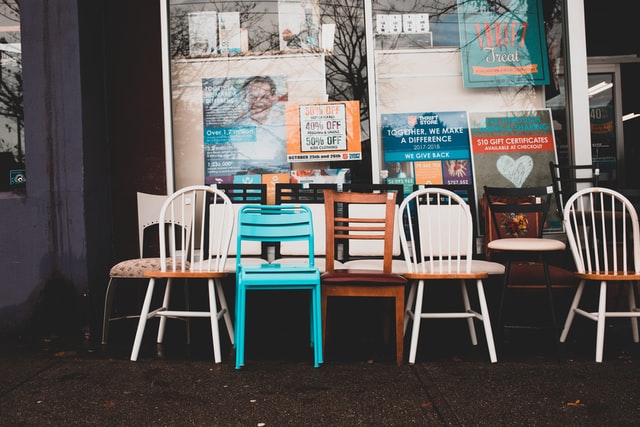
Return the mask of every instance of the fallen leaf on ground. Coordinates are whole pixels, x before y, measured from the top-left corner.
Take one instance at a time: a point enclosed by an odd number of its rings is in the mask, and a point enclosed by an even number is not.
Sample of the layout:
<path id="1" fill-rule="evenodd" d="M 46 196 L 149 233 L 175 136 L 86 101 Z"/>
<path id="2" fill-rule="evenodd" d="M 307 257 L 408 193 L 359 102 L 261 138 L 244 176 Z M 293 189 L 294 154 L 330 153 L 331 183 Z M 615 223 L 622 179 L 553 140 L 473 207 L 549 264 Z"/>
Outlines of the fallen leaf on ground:
<path id="1" fill-rule="evenodd" d="M 61 351 L 53 354 L 54 357 L 73 357 L 77 356 L 77 352 L 75 351 Z"/>

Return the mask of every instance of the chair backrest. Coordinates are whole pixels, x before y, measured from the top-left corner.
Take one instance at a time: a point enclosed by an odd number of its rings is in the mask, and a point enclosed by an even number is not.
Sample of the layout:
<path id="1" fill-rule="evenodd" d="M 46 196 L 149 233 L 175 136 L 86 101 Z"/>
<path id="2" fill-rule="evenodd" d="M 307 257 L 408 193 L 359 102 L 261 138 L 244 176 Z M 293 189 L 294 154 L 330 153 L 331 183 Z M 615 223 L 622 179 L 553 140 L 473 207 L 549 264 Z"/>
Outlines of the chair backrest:
<path id="1" fill-rule="evenodd" d="M 342 245 L 344 252 L 342 256 L 344 261 L 366 258 L 377 258 L 383 256 L 384 248 L 383 242 L 369 242 L 362 240 L 351 240 Z M 396 192 L 396 211 L 395 216 L 398 217 L 399 206 L 404 197 L 404 185 L 400 184 L 379 184 L 357 183 L 351 183 L 343 185 L 343 191 L 366 193 L 379 193 Z M 352 206 L 351 216 L 379 216 L 383 215 L 385 207 L 381 205 L 372 205 L 363 204 Z M 394 257 L 399 257 L 402 255 L 399 235 L 394 232 L 392 255 Z"/>
<path id="2" fill-rule="evenodd" d="M 139 237 L 139 256 L 141 259 L 144 255 L 145 241 L 145 231 L 148 227 L 153 226 L 158 224 L 159 217 L 159 213 L 168 196 L 166 195 L 158 195 L 141 192 L 137 192 L 138 229 Z"/>
<path id="3" fill-rule="evenodd" d="M 236 268 L 242 264 L 242 245 L 248 242 L 272 242 L 305 241 L 310 266 L 314 266 L 314 239 L 313 220 L 311 211 L 307 206 L 301 205 L 245 205 L 239 212 L 238 219 L 237 242 L 237 249 Z"/>
<path id="4" fill-rule="evenodd" d="M 474 185 L 470 184 L 446 184 L 434 185 L 416 184 L 412 187 L 414 191 L 426 188 L 438 188 L 447 190 L 456 193 L 468 206 L 473 220 L 477 218 L 477 206 L 478 200 L 476 199 L 476 195 Z M 477 219 L 473 221 L 473 229 L 472 231 L 474 240 L 480 235 L 477 225 Z M 474 246 L 474 252 L 478 252 L 479 249 Z"/>
<path id="5" fill-rule="evenodd" d="M 452 191 L 443 188 L 429 187 L 417 190 L 406 196 L 400 206 L 400 214 L 398 222 L 398 231 L 408 271 L 415 273 L 469 273 L 471 269 L 474 242 L 473 227 L 473 220 L 469 206 L 462 197 Z"/>
<path id="6" fill-rule="evenodd" d="M 245 184 L 239 183 L 230 183 L 224 184 L 216 184 L 215 187 L 223 191 L 229 198 L 233 204 L 266 204 L 267 196 L 267 188 L 266 184 L 250 183 Z"/>
<path id="7" fill-rule="evenodd" d="M 640 233 L 638 219 L 638 214 L 632 203 L 623 195 L 615 190 L 599 187 L 581 189 L 569 198 L 564 208 L 563 215 L 563 221 L 569 244 L 577 270 L 582 273 L 611 273 L 615 271 L 622 273 L 632 272 L 636 274 L 640 273 Z"/>
<path id="8" fill-rule="evenodd" d="M 175 192 L 167 198 L 160 211 L 159 222 L 170 222 L 167 233 L 160 233 L 160 244 L 161 270 L 166 272 L 169 264 L 172 271 L 200 271 L 204 272 L 217 271 L 223 271 L 235 223 L 235 213 L 230 200 L 222 190 L 205 185 L 196 185 L 183 188 Z"/>
<path id="9" fill-rule="evenodd" d="M 347 183 L 343 185 L 343 191 L 360 192 L 365 193 L 372 192 L 370 193 L 387 192 L 396 192 L 396 204 L 400 204 L 404 197 L 404 184 L 379 184 L 357 183 Z"/>
<path id="10" fill-rule="evenodd" d="M 337 184 L 329 183 L 320 183 L 316 184 L 312 183 L 277 183 L 275 190 L 275 200 L 276 204 L 294 204 L 298 203 L 313 204 L 324 204 L 324 189 L 331 189 L 338 190 Z"/>
<path id="11" fill-rule="evenodd" d="M 484 186 L 484 195 L 495 231 L 497 238 L 542 237 L 543 231 L 553 192 L 553 187 L 548 186 L 513 188 Z"/>
<path id="12" fill-rule="evenodd" d="M 599 186 L 600 170 L 598 165 L 592 164 L 577 165 L 567 164 L 557 164 L 550 160 L 549 165 L 552 182 L 558 215 L 561 217 L 564 205 L 568 198 L 578 190 L 587 187 L 595 187 Z"/>
<path id="13" fill-rule="evenodd" d="M 311 211 L 313 216 L 314 234 L 314 252 L 316 256 L 326 256 L 325 219 L 324 196 L 323 189 L 337 189 L 336 184 L 304 184 L 280 183 L 276 185 L 276 204 L 305 204 Z M 278 248 L 276 258 L 287 256 L 295 256 L 306 253 L 307 249 L 302 241 L 287 241 L 281 243 Z"/>
<path id="14" fill-rule="evenodd" d="M 352 242 L 363 241 L 369 245 L 382 244 L 383 264 L 383 272 L 391 273 L 393 250 L 393 243 L 395 234 L 396 192 L 367 193 L 353 192 L 339 192 L 332 190 L 325 190 L 324 195 L 326 226 L 326 272 L 334 272 L 334 265 L 336 242 Z M 374 209 L 375 205 L 380 205 L 381 209 Z M 367 209 L 363 213 L 362 208 L 366 205 Z"/>

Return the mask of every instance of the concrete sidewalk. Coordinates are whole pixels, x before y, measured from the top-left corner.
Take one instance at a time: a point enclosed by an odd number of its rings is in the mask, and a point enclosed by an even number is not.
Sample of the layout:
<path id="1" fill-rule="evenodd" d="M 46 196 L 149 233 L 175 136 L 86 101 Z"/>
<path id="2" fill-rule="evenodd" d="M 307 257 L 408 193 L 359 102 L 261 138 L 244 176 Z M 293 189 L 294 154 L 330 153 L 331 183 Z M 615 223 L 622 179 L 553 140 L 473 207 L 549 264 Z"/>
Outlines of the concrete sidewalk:
<path id="1" fill-rule="evenodd" d="M 381 350 L 380 359 L 360 359 L 360 354 L 333 352 L 319 369 L 312 368 L 310 351 L 299 351 L 300 340 L 294 339 L 277 347 L 247 349 L 247 365 L 241 370 L 235 370 L 233 349 L 226 347 L 223 364 L 214 365 L 207 342 L 187 351 L 185 345 L 172 338 L 159 348 L 148 339 L 138 362 L 128 361 L 130 344 L 126 338 L 94 349 L 84 342 L 74 346 L 50 340 L 4 343 L 0 355 L 0 425 L 196 425 L 219 426 L 383 425 L 387 426 L 430 425 L 555 425 L 571 426 L 637 425 L 640 418 L 639 347 L 632 343 L 627 320 L 607 330 L 605 363 L 594 363 L 594 331 L 589 324 L 563 347 L 565 354 L 559 359 L 554 353 L 555 346 L 547 337 L 519 332 L 499 348 L 497 365 L 489 363 L 485 347 L 472 348 L 467 338 L 456 329 L 427 329 L 415 365 L 395 366 L 392 351 Z M 200 334 L 193 339 L 207 341 Z"/>

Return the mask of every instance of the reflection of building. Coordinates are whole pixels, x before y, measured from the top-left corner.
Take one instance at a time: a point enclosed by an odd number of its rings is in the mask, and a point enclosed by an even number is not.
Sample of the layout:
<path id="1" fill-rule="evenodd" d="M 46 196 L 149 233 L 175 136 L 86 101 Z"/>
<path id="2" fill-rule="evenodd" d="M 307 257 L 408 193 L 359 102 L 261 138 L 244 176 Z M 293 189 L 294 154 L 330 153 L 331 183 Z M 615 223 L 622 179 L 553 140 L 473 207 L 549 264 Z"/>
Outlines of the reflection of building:
<path id="1" fill-rule="evenodd" d="M 0 91 L 0 99 L 11 101 L 0 106 L 0 110 L 4 112 L 0 116 L 0 152 L 10 152 L 15 156 L 15 160 L 21 164 L 24 160 L 23 135 L 22 123 L 24 119 L 22 101 L 22 65 L 20 35 L 20 26 L 0 26 L 0 49 Z M 14 105 L 15 100 L 18 100 L 18 105 Z M 6 175 L 2 175 L 3 181 Z"/>
<path id="2" fill-rule="evenodd" d="M 200 55 L 206 55 L 216 53 L 217 49 L 217 12 L 213 11 L 208 11 L 204 12 L 194 12 L 188 14 L 189 36 L 189 54 L 193 56 Z"/>

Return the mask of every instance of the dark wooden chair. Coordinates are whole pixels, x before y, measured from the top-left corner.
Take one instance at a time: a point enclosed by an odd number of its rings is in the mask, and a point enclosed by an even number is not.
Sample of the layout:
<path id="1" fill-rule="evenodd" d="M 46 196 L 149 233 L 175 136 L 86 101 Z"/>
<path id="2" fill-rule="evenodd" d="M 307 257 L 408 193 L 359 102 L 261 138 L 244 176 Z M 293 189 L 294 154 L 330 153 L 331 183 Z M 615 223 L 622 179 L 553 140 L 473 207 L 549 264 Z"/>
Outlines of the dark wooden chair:
<path id="1" fill-rule="evenodd" d="M 395 305 L 395 323 L 396 361 L 398 365 L 402 364 L 403 356 L 403 334 L 405 293 L 406 279 L 401 275 L 392 272 L 392 254 L 395 225 L 396 200 L 397 192 L 364 193 L 348 191 L 344 192 L 324 190 L 326 226 L 326 271 L 321 275 L 322 298 L 323 343 L 326 337 L 328 299 L 338 297 L 380 297 L 393 298 Z M 373 246 L 378 245 L 383 258 L 382 269 L 336 269 L 334 265 L 336 242 L 364 241 Z"/>
<path id="2" fill-rule="evenodd" d="M 488 213 L 497 237 L 487 242 L 487 247 L 491 260 L 498 260 L 505 264 L 505 271 L 498 315 L 498 324 L 502 331 L 504 327 L 517 328 L 540 328 L 544 325 L 525 325 L 518 323 L 506 325 L 504 319 L 504 310 L 507 291 L 511 283 L 511 266 L 521 263 L 541 265 L 543 271 L 544 283 L 548 296 L 552 329 L 556 332 L 555 339 L 559 338 L 559 331 L 553 294 L 549 262 L 551 257 L 557 256 L 567 250 L 564 242 L 550 238 L 543 238 L 544 225 L 551 202 L 552 191 L 550 186 L 514 188 L 484 186 L 484 194 L 488 208 Z"/>

